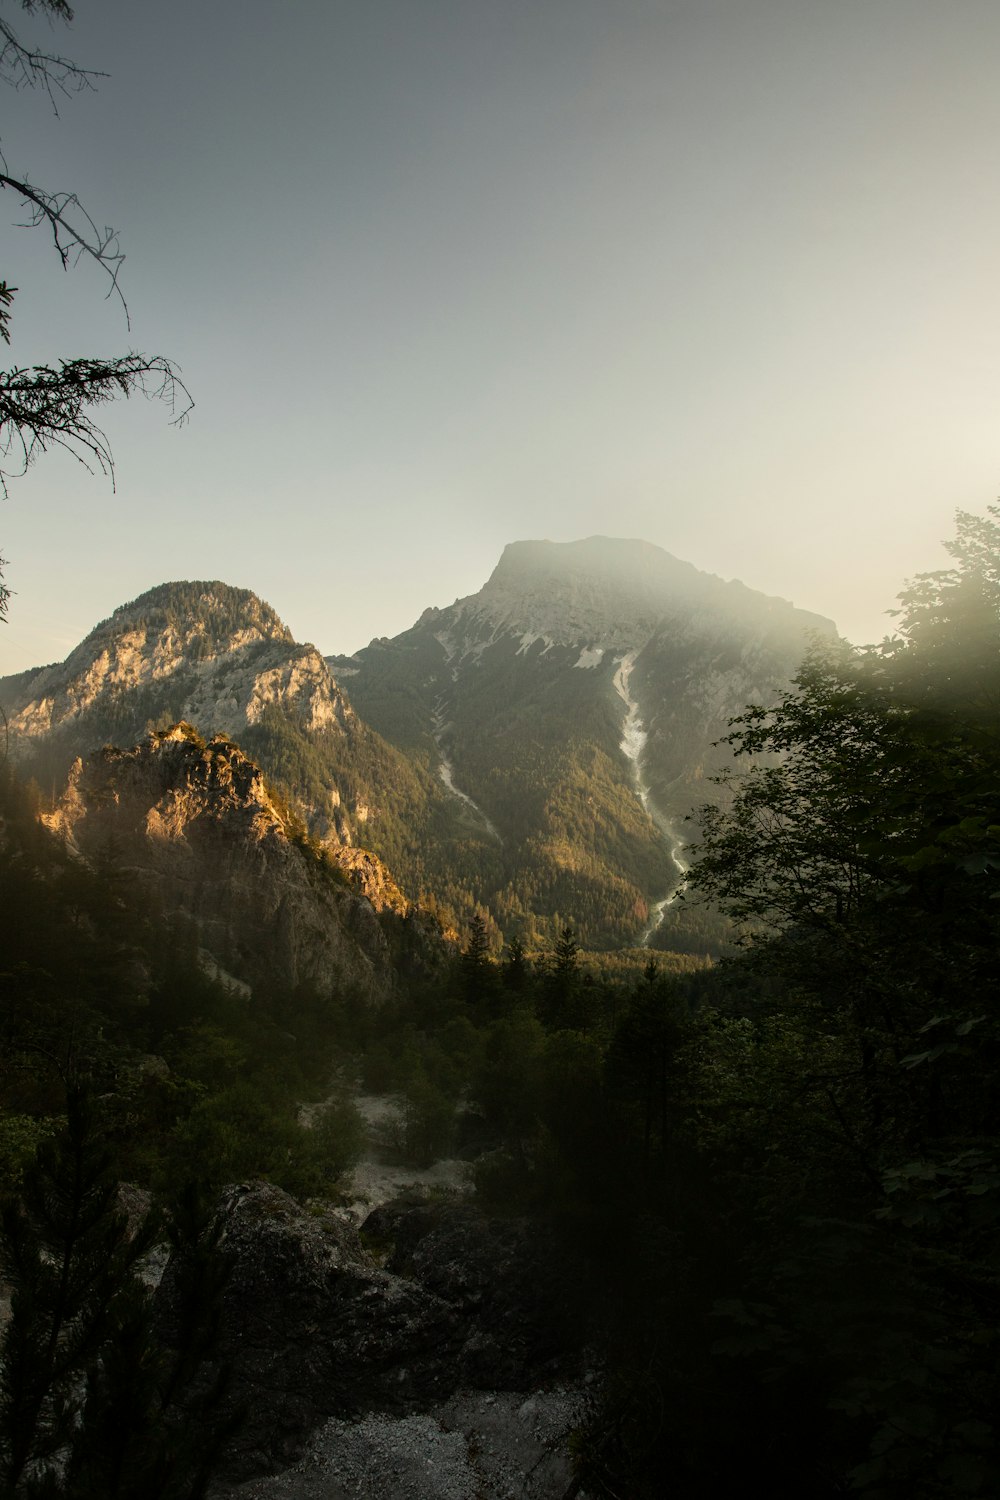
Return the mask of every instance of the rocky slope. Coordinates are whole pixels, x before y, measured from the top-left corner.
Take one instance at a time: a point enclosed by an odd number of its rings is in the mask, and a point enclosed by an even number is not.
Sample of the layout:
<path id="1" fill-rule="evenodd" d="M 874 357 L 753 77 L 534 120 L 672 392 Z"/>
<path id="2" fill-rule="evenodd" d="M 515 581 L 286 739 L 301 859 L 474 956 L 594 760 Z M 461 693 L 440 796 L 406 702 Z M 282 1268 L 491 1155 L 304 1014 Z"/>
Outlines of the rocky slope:
<path id="1" fill-rule="evenodd" d="M 17 740 L 34 740 L 70 725 L 121 728 L 123 738 L 136 738 L 143 710 L 172 714 L 210 730 L 234 735 L 260 721 L 268 707 L 290 708 L 306 728 L 343 727 L 351 712 L 315 647 L 296 645 L 288 629 L 267 605 L 248 591 L 216 583 L 165 584 L 123 606 L 95 628 L 64 662 L 4 680 L 11 692 L 10 729 Z"/>
<path id="2" fill-rule="evenodd" d="M 235 739 L 300 806 L 314 835 L 335 844 L 368 847 L 370 829 L 377 825 L 380 848 L 391 849 L 398 842 L 399 804 L 423 814 L 428 792 L 437 793 L 429 777 L 423 787 L 406 761 L 361 722 L 314 646 L 298 644 L 273 610 L 251 592 L 218 582 L 167 583 L 122 606 L 92 631 L 64 662 L 0 680 L 0 704 L 6 712 L 12 755 L 50 793 L 57 792 L 73 759 L 104 744 L 131 745 L 149 732 L 184 720 L 206 737 L 221 733 Z"/>
<path id="3" fill-rule="evenodd" d="M 229 1443 L 217 1487 L 294 1462 L 320 1424 L 380 1415 L 385 1421 L 441 1410 L 461 1392 L 521 1392 L 517 1410 L 541 1383 L 578 1371 L 583 1328 L 566 1286 L 566 1269 L 544 1232 L 524 1221 L 490 1221 L 470 1206 L 415 1199 L 386 1204 L 368 1219 L 364 1237 L 333 1214 L 310 1215 L 277 1188 L 258 1182 L 228 1189 L 221 1211 L 225 1228 L 220 1246 L 229 1273 L 222 1299 L 216 1357 L 230 1372 L 226 1401 L 244 1417 Z M 169 1342 L 173 1330 L 176 1267 L 168 1266 L 157 1295 L 162 1336 Z"/>
<path id="4" fill-rule="evenodd" d="M 49 800 L 60 796 L 72 761 L 104 745 L 130 746 L 147 734 L 186 721 L 206 739 L 220 733 L 233 739 L 262 768 L 271 786 L 303 817 L 311 837 L 321 840 L 375 903 L 399 904 L 401 883 L 409 900 L 440 887 L 433 851 L 444 845 L 460 855 L 465 837 L 461 812 L 428 765 L 392 746 L 360 719 L 315 647 L 298 644 L 272 610 L 251 592 L 218 582 L 164 584 L 117 610 L 89 634 L 63 663 L 0 679 L 0 707 L 6 716 L 11 752 L 23 775 L 35 777 Z"/>
<path id="5" fill-rule="evenodd" d="M 385 996 L 392 987 L 394 962 L 401 944 L 434 949 L 435 939 L 408 910 L 404 899 L 373 858 L 354 850 L 325 849 L 308 841 L 301 821 L 274 799 L 258 767 L 224 736 L 206 742 L 187 724 L 153 734 L 131 750 L 107 748 L 72 766 L 66 790 L 46 821 L 79 856 L 98 866 L 112 858 L 117 877 L 138 883 L 160 904 L 166 917 L 179 912 L 196 924 L 202 946 L 221 969 L 251 990 L 260 983 L 307 984 L 331 1000 L 348 989 L 371 1000 Z"/>
<path id="6" fill-rule="evenodd" d="M 651 910 L 677 884 L 681 863 L 670 854 L 683 840 L 683 819 L 706 795 L 705 781 L 728 757 L 712 747 L 747 701 L 768 701 L 795 672 L 811 635 L 831 636 L 833 623 L 745 587 L 710 576 L 646 543 L 593 537 L 576 543 L 522 542 L 510 545 L 483 589 L 445 609 L 428 609 L 411 630 L 392 640 L 377 640 L 354 658 L 331 658 L 337 671 L 351 672 L 351 698 L 368 721 L 402 749 L 437 760 L 441 778 L 493 854 L 488 900 L 501 922 L 549 941 L 560 919 L 574 920 L 590 940 L 610 945 L 637 941 L 650 927 Z M 681 917 L 652 938 L 662 943 L 684 941 Z"/>

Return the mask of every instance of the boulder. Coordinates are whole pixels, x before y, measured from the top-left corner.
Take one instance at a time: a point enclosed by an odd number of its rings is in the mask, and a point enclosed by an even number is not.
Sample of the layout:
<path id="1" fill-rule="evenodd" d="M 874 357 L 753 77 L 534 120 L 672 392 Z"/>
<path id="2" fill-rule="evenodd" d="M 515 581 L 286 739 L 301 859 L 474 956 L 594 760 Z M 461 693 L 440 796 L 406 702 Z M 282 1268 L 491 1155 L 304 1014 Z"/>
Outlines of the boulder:
<path id="1" fill-rule="evenodd" d="M 376 1209 L 367 1237 L 330 1212 L 311 1213 L 274 1186 L 258 1182 L 228 1189 L 222 1200 L 220 1251 L 227 1270 L 212 1360 L 226 1372 L 225 1409 L 241 1418 L 227 1441 L 221 1473 L 231 1481 L 293 1463 L 316 1428 L 331 1418 L 348 1419 L 371 1413 L 403 1415 L 437 1407 L 461 1388 L 528 1390 L 557 1371 L 568 1328 L 556 1262 L 526 1223 L 492 1221 L 465 1205 L 406 1200 Z M 177 1266 L 169 1265 L 156 1295 L 163 1338 L 170 1343 L 176 1323 Z M 365 1247 L 368 1243 L 392 1243 L 385 1266 Z"/>

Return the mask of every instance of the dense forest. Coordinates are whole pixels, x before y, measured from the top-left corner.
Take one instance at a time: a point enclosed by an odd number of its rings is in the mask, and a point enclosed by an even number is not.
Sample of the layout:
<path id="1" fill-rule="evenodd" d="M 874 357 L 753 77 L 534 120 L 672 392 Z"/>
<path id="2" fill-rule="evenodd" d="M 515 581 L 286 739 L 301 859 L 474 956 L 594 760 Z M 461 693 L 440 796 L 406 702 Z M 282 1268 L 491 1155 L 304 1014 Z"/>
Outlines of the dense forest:
<path id="1" fill-rule="evenodd" d="M 502 842 L 485 831 L 481 818 L 469 817 L 459 831 L 439 813 L 430 837 L 401 843 L 381 813 L 364 834 L 402 879 L 442 903 L 449 921 L 467 922 L 478 908 L 485 911 L 496 932 L 532 948 L 549 949 L 569 920 L 585 948 L 598 951 L 637 942 L 650 915 L 651 901 L 663 895 L 674 872 L 662 834 L 636 797 L 632 771 L 621 751 L 623 705 L 612 684 L 615 654 L 589 673 L 574 670 L 581 646 L 538 641 L 526 651 L 519 634 L 502 630 L 486 649 L 472 649 L 476 666 L 463 674 L 461 689 L 452 699 L 451 672 L 440 641 L 421 622 L 391 643 L 374 642 L 361 654 L 362 670 L 345 679 L 355 709 L 417 769 L 432 776 L 441 760 L 431 729 L 430 705 L 436 700 L 449 719 L 442 739 L 459 772 L 459 782 L 503 834 Z M 716 914 L 674 911 L 669 946 L 701 954 L 716 952 L 725 931 Z"/>
<path id="2" fill-rule="evenodd" d="M 873 1500 L 995 1495 L 1000 1219 L 998 1000 L 1000 960 L 1000 506 L 981 518 L 960 512 L 950 568 L 918 577 L 902 593 L 894 637 L 875 648 L 830 644 L 811 653 L 780 702 L 750 706 L 730 727 L 735 764 L 719 802 L 704 807 L 685 901 L 718 903 L 743 933 L 739 955 L 714 964 L 665 953 L 601 958 L 581 952 L 572 911 L 548 952 L 509 942 L 498 960 L 482 913 L 437 974 L 401 978 L 393 1002 L 374 1012 L 349 994 L 321 1005 L 310 992 L 254 990 L 252 1005 L 203 968 L 196 932 L 170 921 L 116 869 L 113 848 L 98 869 L 80 865 L 38 823 L 30 791 L 2 767 L 0 906 L 4 918 L 0 1141 L 5 1269 L 15 1291 L 1 1358 L 0 1479 L 4 1495 L 200 1496 L 226 1431 L 208 1421 L 196 1447 L 182 1440 L 185 1408 L 211 1364 L 212 1202 L 221 1184 L 260 1175 L 311 1201 L 332 1197 L 362 1138 L 349 1083 L 403 1097 L 406 1152 L 416 1161 L 458 1152 L 472 1161 L 479 1201 L 493 1214 L 543 1219 L 557 1237 L 577 1309 L 575 1339 L 601 1354 L 603 1380 L 574 1449 L 579 1485 L 596 1497 L 861 1495 Z M 142 1253 L 167 1234 L 190 1266 L 189 1327 L 169 1359 L 152 1353 L 150 1298 L 136 1274 Z M 153 1209 L 139 1230 L 115 1207 L 118 1181 L 145 1190 Z M 319 1103 L 318 1125 L 300 1124 L 299 1105 Z"/>

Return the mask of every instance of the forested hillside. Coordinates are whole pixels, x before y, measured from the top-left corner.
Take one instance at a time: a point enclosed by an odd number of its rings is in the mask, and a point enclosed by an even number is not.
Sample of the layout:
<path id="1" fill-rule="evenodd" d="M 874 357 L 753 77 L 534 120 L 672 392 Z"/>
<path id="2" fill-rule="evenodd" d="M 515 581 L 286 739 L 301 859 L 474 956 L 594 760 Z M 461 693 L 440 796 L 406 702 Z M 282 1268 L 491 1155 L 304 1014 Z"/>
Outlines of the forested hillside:
<path id="1" fill-rule="evenodd" d="M 483 589 L 445 609 L 428 609 L 412 629 L 391 640 L 376 640 L 353 658 L 330 658 L 360 714 L 413 761 L 441 772 L 466 800 L 465 840 L 433 844 L 424 855 L 431 890 L 468 886 L 508 938 L 517 936 L 530 947 L 549 947 L 570 918 L 587 948 L 611 948 L 639 943 L 657 905 L 678 883 L 679 871 L 670 851 L 685 841 L 684 819 L 697 803 L 706 777 L 730 759 L 727 746 L 717 747 L 730 717 L 751 697 L 776 694 L 788 683 L 811 636 L 831 638 L 833 623 L 733 582 L 726 583 L 646 543 L 599 536 L 573 543 L 523 542 L 509 545 Z M 727 938 L 719 919 L 674 908 L 649 938 L 654 947 L 717 954 Z M 630 720 L 634 743 L 623 743 Z"/>

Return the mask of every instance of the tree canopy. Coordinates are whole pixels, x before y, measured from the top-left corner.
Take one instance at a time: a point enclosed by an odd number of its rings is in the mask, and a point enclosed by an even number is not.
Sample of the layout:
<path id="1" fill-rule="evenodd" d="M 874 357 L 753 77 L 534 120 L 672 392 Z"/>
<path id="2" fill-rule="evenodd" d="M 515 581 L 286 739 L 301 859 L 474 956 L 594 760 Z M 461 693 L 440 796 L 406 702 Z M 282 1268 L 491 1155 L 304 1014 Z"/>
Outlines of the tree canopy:
<path id="1" fill-rule="evenodd" d="M 877 929 L 880 941 L 895 932 L 897 945 L 924 956 L 946 927 L 950 936 L 980 925 L 996 893 L 1000 856 L 1000 505 L 981 518 L 959 512 L 953 569 L 918 576 L 903 592 L 899 636 L 861 652 L 841 644 L 812 652 L 783 701 L 772 707 L 751 706 L 734 721 L 730 739 L 739 767 L 724 778 L 732 803 L 703 808 L 700 854 L 688 877 L 691 887 L 717 898 L 759 934 L 821 932 L 844 941 Z"/>

